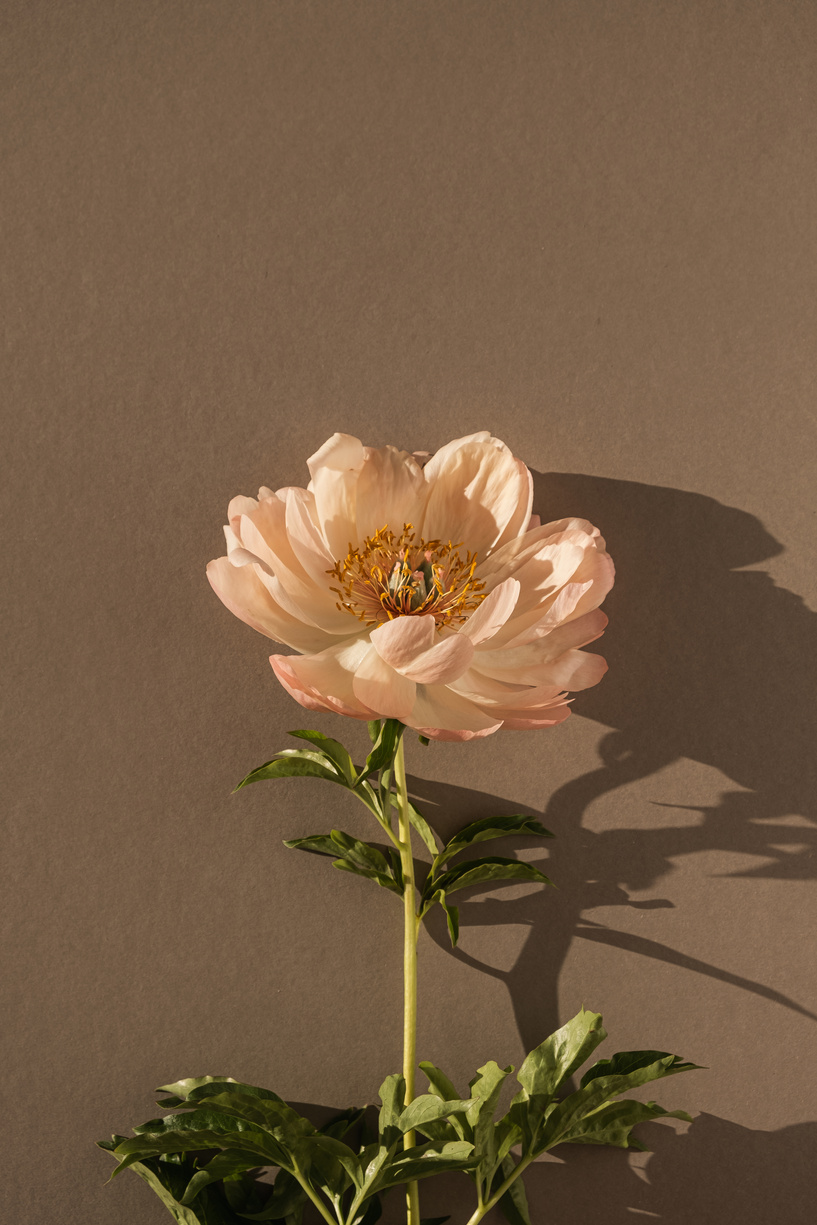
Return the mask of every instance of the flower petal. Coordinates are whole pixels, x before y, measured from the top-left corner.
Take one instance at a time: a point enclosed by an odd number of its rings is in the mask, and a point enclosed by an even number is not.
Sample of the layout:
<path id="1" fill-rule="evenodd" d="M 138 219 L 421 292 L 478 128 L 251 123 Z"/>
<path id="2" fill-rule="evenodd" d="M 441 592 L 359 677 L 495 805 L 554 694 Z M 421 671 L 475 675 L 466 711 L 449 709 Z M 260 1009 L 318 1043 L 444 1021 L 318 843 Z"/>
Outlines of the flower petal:
<path id="1" fill-rule="evenodd" d="M 358 478 L 364 462 L 364 448 L 359 439 L 336 432 L 307 462 L 312 479 L 308 489 L 314 494 L 317 519 L 330 552 L 335 559 L 345 557 L 350 543 L 356 543 L 356 507 Z"/>
<path id="2" fill-rule="evenodd" d="M 404 719 L 410 714 L 414 704 L 416 688 L 415 683 L 396 671 L 382 659 L 374 645 L 370 644 L 368 650 L 356 668 L 353 684 L 355 697 L 382 718 Z"/>
<path id="3" fill-rule="evenodd" d="M 403 721 L 422 734 L 434 739 L 449 740 L 466 740 L 491 734 L 501 727 L 501 720 L 486 715 L 477 705 L 446 686 L 418 686 L 415 704 L 410 716 Z"/>
<path id="4" fill-rule="evenodd" d="M 357 482 L 356 509 L 357 543 L 374 534 L 378 529 L 388 526 L 398 537 L 405 523 L 415 523 L 422 513 L 427 493 L 427 488 L 422 469 L 414 456 L 391 446 L 380 448 L 364 448 L 364 460 Z"/>
<path id="5" fill-rule="evenodd" d="M 468 637 L 475 646 L 493 637 L 506 622 L 513 611 L 519 595 L 520 585 L 516 579 L 509 578 L 493 589 L 464 624 L 459 632 Z"/>
<path id="6" fill-rule="evenodd" d="M 376 713 L 361 703 L 353 692 L 354 671 L 370 649 L 370 643 L 364 638 L 354 642 L 332 647 L 317 654 L 294 656 L 272 655 L 270 662 L 281 684 L 300 704 L 308 709 L 342 714 L 359 719 L 371 720 Z"/>
<path id="7" fill-rule="evenodd" d="M 254 566 L 235 567 L 227 557 L 222 557 L 208 563 L 207 576 L 216 594 L 231 612 L 264 635 L 296 650 L 309 652 L 324 649 L 331 640 L 328 634 L 313 625 L 304 624 L 303 620 L 290 614 L 276 602 L 259 578 Z"/>
<path id="8" fill-rule="evenodd" d="M 466 549 L 483 557 L 487 552 L 524 531 L 530 518 L 532 498 L 532 479 L 525 465 L 514 457 L 506 446 L 487 432 L 481 432 L 452 442 L 438 450 L 425 467 L 424 476 L 429 486 L 429 496 L 422 524 L 422 533 L 426 539 L 461 540 Z"/>
<path id="9" fill-rule="evenodd" d="M 432 615 L 407 615 L 398 617 L 374 628 L 370 636 L 382 659 L 394 668 L 401 671 L 408 666 L 421 654 L 430 649 L 434 642 L 436 622 Z"/>

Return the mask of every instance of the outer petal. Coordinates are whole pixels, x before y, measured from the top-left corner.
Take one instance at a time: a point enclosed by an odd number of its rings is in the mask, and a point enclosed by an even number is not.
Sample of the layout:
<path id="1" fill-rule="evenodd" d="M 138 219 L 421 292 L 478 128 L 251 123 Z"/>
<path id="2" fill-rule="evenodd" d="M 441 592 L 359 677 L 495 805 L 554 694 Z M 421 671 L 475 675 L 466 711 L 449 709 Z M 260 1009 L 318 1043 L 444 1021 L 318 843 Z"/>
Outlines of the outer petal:
<path id="1" fill-rule="evenodd" d="M 375 716 L 375 712 L 361 703 L 354 693 L 353 682 L 355 670 L 370 649 L 369 640 L 362 638 L 354 642 L 332 647 L 315 655 L 291 656 L 272 655 L 270 662 L 279 680 L 295 700 L 308 709 L 340 713 L 355 718 L 369 720 Z"/>
<path id="2" fill-rule="evenodd" d="M 429 494 L 421 531 L 426 539 L 461 540 L 467 549 L 482 557 L 493 548 L 517 536 L 525 530 L 530 518 L 532 498 L 532 479 L 525 465 L 514 457 L 506 446 L 485 431 L 452 442 L 441 448 L 425 466 L 424 475 L 429 487 Z"/>
<path id="3" fill-rule="evenodd" d="M 286 611 L 275 601 L 261 581 L 254 566 L 235 567 L 226 556 L 208 563 L 207 577 L 217 595 L 232 613 L 266 636 L 300 651 L 323 650 L 332 640 L 329 635 L 315 626 L 306 624 Z"/>
<path id="4" fill-rule="evenodd" d="M 435 739 L 448 740 L 465 740 L 490 735 L 501 727 L 501 719 L 493 718 L 485 714 L 478 705 L 445 686 L 418 686 L 416 702 L 410 716 L 403 721 L 422 734 Z"/>

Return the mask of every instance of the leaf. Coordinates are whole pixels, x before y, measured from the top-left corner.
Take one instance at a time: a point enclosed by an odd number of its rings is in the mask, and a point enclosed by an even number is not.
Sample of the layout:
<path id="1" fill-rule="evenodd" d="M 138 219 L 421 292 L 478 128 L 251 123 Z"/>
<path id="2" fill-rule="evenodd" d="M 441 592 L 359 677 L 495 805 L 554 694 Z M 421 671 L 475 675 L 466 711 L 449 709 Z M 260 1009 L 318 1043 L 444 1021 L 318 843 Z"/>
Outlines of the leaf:
<path id="1" fill-rule="evenodd" d="M 347 860 L 333 860 L 333 867 L 373 880 L 379 885 L 403 897 L 403 891 L 391 876 L 385 876 L 370 869 L 360 868 Z"/>
<path id="2" fill-rule="evenodd" d="M 472 1099 L 466 1117 L 472 1133 L 477 1163 L 477 1182 L 481 1195 L 483 1186 L 486 1191 L 490 1188 L 499 1160 L 497 1153 L 496 1129 L 493 1123 L 493 1116 L 502 1086 L 509 1073 L 514 1070 L 511 1065 L 502 1070 L 494 1061 L 490 1061 L 480 1068 L 469 1086 Z"/>
<path id="3" fill-rule="evenodd" d="M 518 1175 L 499 1201 L 499 1207 L 508 1222 L 512 1225 L 531 1225 L 528 1203 L 521 1175 Z M 515 1171 L 516 1165 L 512 1157 L 506 1156 L 501 1167 L 501 1173 L 504 1181 Z"/>
<path id="4" fill-rule="evenodd" d="M 667 1111 L 653 1102 L 645 1103 L 630 1099 L 623 1099 L 604 1106 L 578 1122 L 574 1128 L 562 1137 L 559 1143 L 579 1143 L 631 1148 L 647 1151 L 644 1145 L 630 1135 L 632 1128 L 642 1122 L 663 1117 L 670 1117 L 690 1121 L 692 1117 L 683 1111 Z"/>
<path id="5" fill-rule="evenodd" d="M 322 755 L 329 758 L 339 770 L 350 786 L 354 782 L 356 771 L 351 756 L 342 744 L 336 740 L 332 739 L 317 731 L 309 730 L 295 730 L 287 733 L 291 736 L 307 740 L 315 744 Z"/>
<path id="6" fill-rule="evenodd" d="M 689 1070 L 696 1070 L 699 1066 L 682 1060 L 679 1056 L 671 1055 L 667 1052 L 655 1051 L 629 1051 L 616 1053 L 612 1058 L 597 1061 L 584 1075 L 581 1080 L 581 1087 L 585 1087 L 592 1080 L 601 1076 L 614 1075 L 628 1075 L 659 1061 L 672 1060 L 666 1067 L 665 1075 L 670 1075 Z"/>
<path id="7" fill-rule="evenodd" d="M 453 1141 L 442 1145 L 432 1142 L 428 1144 L 405 1150 L 398 1159 L 393 1161 L 382 1178 L 378 1188 L 383 1189 L 448 1171 L 469 1169 L 473 1164 L 473 1147 L 469 1142 Z"/>
<path id="8" fill-rule="evenodd" d="M 363 876 L 402 896 L 403 890 L 391 874 L 388 862 L 378 848 L 356 839 L 340 830 L 334 830 L 328 835 L 315 835 L 297 839 L 284 840 L 284 846 L 332 857 L 334 867 Z"/>
<path id="9" fill-rule="evenodd" d="M 517 1079 L 529 1097 L 535 1096 L 550 1099 L 559 1087 L 588 1057 L 607 1035 L 603 1028 L 601 1015 L 583 1010 L 527 1055 L 517 1074 Z"/>
<path id="10" fill-rule="evenodd" d="M 438 853 L 438 841 L 427 821 L 410 799 L 408 805 L 408 814 L 410 822 L 432 855 L 436 857 Z M 391 796 L 396 807 L 396 796 Z"/>
<path id="11" fill-rule="evenodd" d="M 426 1061 L 420 1061 L 419 1066 L 426 1076 L 435 1095 L 445 1100 L 454 1100 L 459 1099 L 459 1095 L 452 1083 L 441 1070 L 431 1063 Z"/>
<path id="12" fill-rule="evenodd" d="M 113 1174 L 113 1178 L 140 1159 L 171 1153 L 198 1152 L 210 1149 L 239 1150 L 247 1154 L 256 1153 L 260 1159 L 257 1164 L 272 1164 L 286 1167 L 289 1163 L 288 1155 L 268 1132 L 246 1130 L 239 1132 L 220 1132 L 196 1130 L 191 1132 L 166 1132 L 141 1134 L 118 1145 L 113 1154 L 121 1160 Z"/>
<path id="13" fill-rule="evenodd" d="M 648 1065 L 637 1068 L 628 1073 L 619 1075 L 598 1076 L 563 1100 L 549 1113 L 535 1147 L 535 1155 L 564 1141 L 565 1136 L 574 1131 L 579 1123 L 626 1091 L 673 1073 L 675 1056 L 668 1055 Z"/>
<path id="14" fill-rule="evenodd" d="M 396 1124 L 403 1133 L 410 1131 L 432 1121 L 438 1120 L 456 1112 L 465 1113 L 472 1104 L 470 1099 L 443 1100 L 433 1094 L 427 1094 L 416 1097 L 401 1113 Z"/>
<path id="15" fill-rule="evenodd" d="M 381 721 L 379 720 L 368 721 L 367 727 L 371 742 L 375 744 L 379 737 L 381 729 Z"/>
<path id="16" fill-rule="evenodd" d="M 517 860 L 500 857 L 487 857 L 462 863 L 447 871 L 434 880 L 429 879 L 424 889 L 426 900 L 438 890 L 448 893 L 474 885 L 494 881 L 515 879 L 532 881 L 552 885 L 552 881 L 534 866 Z"/>
<path id="17" fill-rule="evenodd" d="M 439 901 L 445 913 L 448 931 L 452 947 L 456 947 L 458 942 L 459 934 L 459 911 L 458 907 L 452 906 L 447 903 L 446 895 L 444 891 L 440 890 L 435 896 Z"/>
<path id="18" fill-rule="evenodd" d="M 405 1078 L 397 1073 L 387 1077 L 381 1086 L 379 1092 L 382 1105 L 379 1115 L 379 1129 L 381 1136 L 386 1136 L 390 1129 L 395 1128 L 399 1131 L 399 1118 L 404 1108 L 405 1098 Z"/>
<path id="19" fill-rule="evenodd" d="M 355 778 L 355 784 L 359 783 L 390 764 L 394 760 L 399 742 L 404 730 L 404 725 L 397 719 L 385 719 L 373 744 L 372 750 L 367 757 L 366 762 Z"/>
<path id="20" fill-rule="evenodd" d="M 251 783 L 277 778 L 311 776 L 346 785 L 341 775 L 334 769 L 325 764 L 318 755 L 296 750 L 284 750 L 282 754 L 250 772 L 234 789 L 234 793 Z"/>
<path id="21" fill-rule="evenodd" d="M 193 1162 L 186 1159 L 182 1165 L 175 1161 L 163 1161 L 157 1158 L 131 1162 L 129 1167 L 147 1183 L 171 1214 L 178 1225 L 241 1225 L 240 1217 L 235 1214 L 214 1188 L 206 1187 L 193 1207 L 181 1204 L 181 1197 L 194 1169 Z M 109 1142 L 99 1142 L 99 1146 L 110 1152 L 114 1146 Z M 124 1142 L 124 1137 L 115 1136 L 114 1141 Z"/>
<path id="22" fill-rule="evenodd" d="M 441 863 L 452 857 L 471 844 L 503 837 L 513 834 L 542 837 L 555 836 L 533 817 L 521 814 L 484 818 L 471 823 L 462 829 L 449 840 L 439 858 Z"/>
<path id="23" fill-rule="evenodd" d="M 202 1189 L 212 1182 L 222 1180 L 238 1173 L 244 1172 L 258 1167 L 258 1158 L 253 1154 L 232 1151 L 218 1153 L 201 1169 L 196 1172 L 189 1182 L 181 1200 L 182 1204 L 189 1205 L 196 1197 Z"/>
<path id="24" fill-rule="evenodd" d="M 156 1092 L 171 1094 L 170 1098 L 162 1099 L 158 1104 L 166 1108 L 178 1106 L 207 1086 L 217 1085 L 229 1085 L 234 1089 L 279 1101 L 283 1100 L 278 1095 L 271 1091 L 237 1081 L 230 1077 L 218 1076 L 207 1076 L 196 1078 L 188 1078 L 175 1083 L 157 1088 Z"/>

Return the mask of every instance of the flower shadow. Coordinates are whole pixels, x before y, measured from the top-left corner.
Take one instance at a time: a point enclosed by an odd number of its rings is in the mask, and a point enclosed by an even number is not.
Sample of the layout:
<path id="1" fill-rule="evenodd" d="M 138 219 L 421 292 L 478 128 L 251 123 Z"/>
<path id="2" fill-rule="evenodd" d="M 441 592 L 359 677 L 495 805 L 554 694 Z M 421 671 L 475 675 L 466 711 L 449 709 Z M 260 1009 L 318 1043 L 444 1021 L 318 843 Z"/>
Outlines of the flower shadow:
<path id="1" fill-rule="evenodd" d="M 500 971 L 459 949 L 452 955 L 504 981 L 510 993 L 520 1033 L 527 1050 L 559 1023 L 554 990 L 573 936 L 618 947 L 726 982 L 817 1020 L 802 1004 L 768 987 L 649 940 L 612 929 L 585 917 L 587 909 L 617 905 L 653 908 L 672 904 L 661 898 L 633 903 L 628 892 L 654 888 L 677 856 L 714 851 L 751 855 L 757 862 L 736 875 L 796 881 L 817 876 L 817 760 L 813 752 L 813 696 L 817 689 L 817 617 L 797 595 L 776 586 L 768 573 L 742 569 L 780 554 L 782 547 L 753 516 L 699 494 L 589 476 L 535 473 L 535 508 L 544 520 L 579 514 L 602 526 L 617 567 L 617 584 L 605 604 L 612 620 L 602 647 L 612 672 L 604 683 L 579 695 L 576 711 L 612 729 L 601 741 L 599 766 L 559 788 L 548 800 L 542 819 L 559 837 L 549 845 L 549 872 L 561 887 L 557 898 L 542 890 L 506 903 L 463 893 L 461 926 L 518 923 L 532 929 L 512 969 Z M 744 790 L 725 791 L 716 805 L 698 809 L 700 819 L 636 830 L 612 829 L 594 833 L 581 825 L 589 806 L 603 796 L 653 774 L 684 757 L 714 767 Z M 489 813 L 529 811 L 512 802 L 440 783 L 411 779 L 416 798 L 442 830 Z M 435 916 L 428 928 L 442 947 L 448 943 L 443 923 Z M 496 851 L 514 854 L 510 843 Z M 538 997 L 531 982 L 543 984 Z"/>

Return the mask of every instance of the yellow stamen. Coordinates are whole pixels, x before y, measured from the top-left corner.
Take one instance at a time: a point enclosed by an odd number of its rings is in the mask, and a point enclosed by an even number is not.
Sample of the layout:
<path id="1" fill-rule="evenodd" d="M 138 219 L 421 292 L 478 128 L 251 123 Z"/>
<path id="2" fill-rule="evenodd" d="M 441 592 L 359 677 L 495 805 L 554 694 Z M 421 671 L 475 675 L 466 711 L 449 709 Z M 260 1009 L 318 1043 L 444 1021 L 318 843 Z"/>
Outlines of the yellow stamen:
<path id="1" fill-rule="evenodd" d="M 350 543 L 347 556 L 326 573 L 338 579 L 340 586 L 331 588 L 339 597 L 337 607 L 354 615 L 368 626 L 374 626 L 404 615 L 433 615 L 439 630 L 448 625 L 462 623 L 485 597 L 484 583 L 474 578 L 478 555 L 466 552 L 464 561 L 458 551 L 463 544 L 417 538 L 412 524 L 406 523 L 398 537 L 386 525 L 365 539 L 359 550 Z"/>

